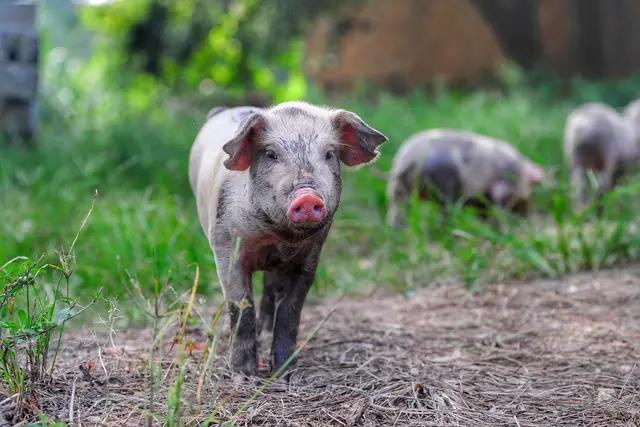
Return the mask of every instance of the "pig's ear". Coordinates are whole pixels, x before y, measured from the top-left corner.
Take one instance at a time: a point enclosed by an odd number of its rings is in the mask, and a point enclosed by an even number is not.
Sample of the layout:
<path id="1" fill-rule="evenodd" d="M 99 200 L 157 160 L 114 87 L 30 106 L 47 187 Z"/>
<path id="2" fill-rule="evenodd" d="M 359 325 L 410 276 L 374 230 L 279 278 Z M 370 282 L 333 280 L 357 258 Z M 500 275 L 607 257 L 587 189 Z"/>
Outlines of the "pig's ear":
<path id="1" fill-rule="evenodd" d="M 230 156 L 224 161 L 224 165 L 227 169 L 237 171 L 244 171 L 250 167 L 252 154 L 255 143 L 265 129 L 265 118 L 258 112 L 246 117 L 239 126 L 237 134 L 228 142 L 222 147 L 223 151 Z"/>
<path id="2" fill-rule="evenodd" d="M 335 113 L 333 121 L 334 127 L 337 129 L 340 141 L 339 154 L 340 160 L 348 166 L 354 166 L 369 163 L 375 160 L 379 154 L 379 146 L 383 143 L 388 140 L 383 134 L 369 126 L 355 114 L 348 111 L 340 110 Z"/>

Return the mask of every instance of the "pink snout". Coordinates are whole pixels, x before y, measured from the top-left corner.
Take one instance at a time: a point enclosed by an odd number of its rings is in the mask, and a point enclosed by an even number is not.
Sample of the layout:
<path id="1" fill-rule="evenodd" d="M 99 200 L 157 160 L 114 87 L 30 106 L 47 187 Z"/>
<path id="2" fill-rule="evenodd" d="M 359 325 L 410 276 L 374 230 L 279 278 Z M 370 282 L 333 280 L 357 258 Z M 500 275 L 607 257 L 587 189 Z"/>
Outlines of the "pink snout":
<path id="1" fill-rule="evenodd" d="M 296 197 L 292 202 L 288 210 L 287 216 L 291 222 L 299 224 L 315 224 L 321 222 L 326 216 L 326 209 L 323 200 L 317 195 L 310 193 L 305 193 Z"/>

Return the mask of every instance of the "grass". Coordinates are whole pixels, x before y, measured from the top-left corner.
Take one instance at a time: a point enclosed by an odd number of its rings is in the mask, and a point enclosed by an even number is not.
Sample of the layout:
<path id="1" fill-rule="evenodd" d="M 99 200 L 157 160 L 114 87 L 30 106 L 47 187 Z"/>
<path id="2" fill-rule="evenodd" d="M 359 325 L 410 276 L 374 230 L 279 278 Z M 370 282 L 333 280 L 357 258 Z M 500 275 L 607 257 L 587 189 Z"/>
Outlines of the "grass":
<path id="1" fill-rule="evenodd" d="M 70 280 L 73 276 L 75 267 L 74 247 L 82 230 L 85 226 L 93 209 L 92 205 L 73 241 L 68 248 L 59 250 L 57 263 L 45 263 L 41 258 L 33 260 L 23 256 L 17 256 L 0 266 L 0 343 L 0 394 L 4 401 L 16 399 L 19 414 L 25 408 L 33 405 L 33 394 L 36 389 L 49 381 L 54 370 L 60 350 L 66 323 L 89 309 L 97 300 L 101 291 L 98 290 L 92 301 L 83 307 L 79 305 L 79 299 L 72 296 L 70 292 Z M 51 272 L 48 277 L 55 277 L 55 282 L 48 284 L 43 277 L 47 276 L 46 272 Z"/>
<path id="2" fill-rule="evenodd" d="M 344 174 L 345 187 L 342 204 L 323 254 L 314 291 L 316 295 L 353 292 L 383 286 L 405 291 L 439 280 L 462 280 L 468 284 L 541 274 L 551 276 L 586 268 L 597 268 L 637 258 L 634 247 L 639 235 L 633 220 L 638 211 L 631 202 L 637 193 L 637 185 L 624 186 L 609 197 L 604 215 L 597 217 L 591 209 L 579 215 L 571 212 L 561 152 L 561 137 L 565 116 L 578 103 L 601 98 L 623 105 L 640 89 L 640 79 L 603 84 L 576 81 L 562 84 L 549 78 L 542 83 L 511 83 L 507 88 L 470 92 L 439 89 L 398 97 L 382 94 L 357 93 L 343 99 L 327 100 L 312 94 L 309 99 L 354 110 L 391 139 L 375 166 Z M 168 284 L 181 291 L 188 289 L 195 266 L 201 266 L 202 294 L 218 293 L 213 258 L 199 226 L 187 177 L 187 159 L 190 145 L 203 119 L 206 108 L 151 91 L 142 84 L 125 89 L 99 85 L 83 87 L 69 79 L 47 85 L 41 133 L 36 150 L 3 147 L 0 162 L 0 261 L 20 255 L 35 259 L 45 254 L 44 262 L 51 262 L 61 242 L 73 235 L 95 190 L 99 193 L 92 218 L 75 250 L 83 258 L 71 279 L 79 295 L 88 295 L 103 287 L 106 297 L 124 297 L 126 284 L 134 280 L 146 291 Z M 512 141 L 521 151 L 550 170 L 553 184 L 537 191 L 535 214 L 526 221 L 497 210 L 490 221 L 481 220 L 470 210 L 455 210 L 444 220 L 437 206 L 413 202 L 407 228 L 401 231 L 389 230 L 383 222 L 386 207 L 384 178 L 398 145 L 412 133 L 429 127 L 455 127 L 475 131 Z M 143 320 L 139 310 L 123 308 L 131 320 Z"/>

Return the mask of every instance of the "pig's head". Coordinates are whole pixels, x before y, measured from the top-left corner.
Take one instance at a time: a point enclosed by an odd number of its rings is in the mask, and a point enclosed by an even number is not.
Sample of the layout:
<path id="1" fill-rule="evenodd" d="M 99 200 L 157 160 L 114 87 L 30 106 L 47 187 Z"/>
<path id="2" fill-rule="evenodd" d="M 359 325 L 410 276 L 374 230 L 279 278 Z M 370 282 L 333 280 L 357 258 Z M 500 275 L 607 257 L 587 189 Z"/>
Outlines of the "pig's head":
<path id="1" fill-rule="evenodd" d="M 519 164 L 519 169 L 516 176 L 509 180 L 499 179 L 492 183 L 489 190 L 489 198 L 498 205 L 508 208 L 517 213 L 526 214 L 528 211 L 531 198 L 534 188 L 543 182 L 545 175 L 542 167 L 525 158 L 521 158 Z"/>
<path id="2" fill-rule="evenodd" d="M 319 229 L 330 223 L 340 201 L 341 187 L 341 163 L 351 167 L 372 162 L 378 155 L 378 147 L 388 138 L 369 126 L 354 113 L 342 110 L 331 110 L 297 102 L 289 102 L 252 114 L 244 119 L 236 136 L 222 148 L 229 156 L 223 164 L 230 170 L 245 171 L 249 174 L 249 192 L 252 204 L 258 211 L 264 224 L 277 230 L 304 233 Z"/>

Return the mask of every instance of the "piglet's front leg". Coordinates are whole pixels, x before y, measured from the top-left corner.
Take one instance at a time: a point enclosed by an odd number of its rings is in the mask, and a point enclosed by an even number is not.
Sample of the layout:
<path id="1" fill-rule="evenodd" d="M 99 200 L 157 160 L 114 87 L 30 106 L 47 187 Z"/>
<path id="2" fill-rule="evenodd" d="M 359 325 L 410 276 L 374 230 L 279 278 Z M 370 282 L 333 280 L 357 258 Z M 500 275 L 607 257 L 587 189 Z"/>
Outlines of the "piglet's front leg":
<path id="1" fill-rule="evenodd" d="M 277 272 L 272 274 L 276 275 L 281 290 L 278 294 L 278 301 L 275 316 L 272 347 L 271 351 L 273 367 L 275 372 L 284 365 L 294 352 L 297 338 L 302 308 L 307 294 L 313 282 L 315 273 L 312 271 L 307 271 L 299 267 L 297 267 L 285 272 Z"/>
<path id="2" fill-rule="evenodd" d="M 249 295 L 239 301 L 229 301 L 227 304 L 230 316 L 230 326 L 233 339 L 231 358 L 231 366 L 234 371 L 243 373 L 248 376 L 256 375 L 257 369 L 257 351 L 256 328 L 255 311 L 253 305 L 253 301 Z"/>
<path id="3" fill-rule="evenodd" d="M 232 252 L 231 248 L 219 243 L 215 249 L 219 278 L 222 285 L 230 320 L 230 333 L 232 337 L 232 344 L 230 361 L 232 370 L 251 376 L 257 373 L 257 353 L 256 318 L 252 294 L 251 277 L 251 272 L 246 270 L 238 260 L 231 257 Z"/>

